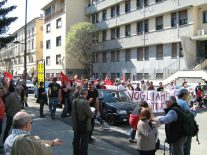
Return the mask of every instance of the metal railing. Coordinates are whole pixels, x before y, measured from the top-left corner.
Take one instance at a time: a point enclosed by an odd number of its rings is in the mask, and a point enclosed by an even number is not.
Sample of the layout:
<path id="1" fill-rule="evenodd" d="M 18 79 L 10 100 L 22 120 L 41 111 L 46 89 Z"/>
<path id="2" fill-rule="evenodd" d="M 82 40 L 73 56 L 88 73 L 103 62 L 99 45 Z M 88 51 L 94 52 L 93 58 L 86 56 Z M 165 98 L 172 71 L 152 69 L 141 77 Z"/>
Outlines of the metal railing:
<path id="1" fill-rule="evenodd" d="M 61 8 L 61 9 L 49 15 L 45 16 L 45 17 L 44 21 L 47 22 L 60 15 L 64 13 L 64 8 Z"/>

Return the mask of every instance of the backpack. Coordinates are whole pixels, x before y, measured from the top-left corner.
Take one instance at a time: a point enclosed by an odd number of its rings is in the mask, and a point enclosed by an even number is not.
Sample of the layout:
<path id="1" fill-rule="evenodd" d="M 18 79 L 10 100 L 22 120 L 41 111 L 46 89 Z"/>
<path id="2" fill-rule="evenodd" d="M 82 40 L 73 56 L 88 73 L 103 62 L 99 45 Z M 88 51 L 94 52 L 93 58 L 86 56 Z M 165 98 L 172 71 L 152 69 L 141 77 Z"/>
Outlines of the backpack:
<path id="1" fill-rule="evenodd" d="M 178 117 L 180 117 L 182 123 L 181 124 L 182 127 L 184 132 L 184 135 L 187 136 L 193 137 L 198 135 L 199 129 L 199 127 L 197 123 L 194 118 L 194 114 L 189 111 L 185 111 L 180 108 L 176 107 L 174 107 L 173 110 L 175 110 L 178 115 Z M 197 140 L 198 142 L 198 137 Z"/>

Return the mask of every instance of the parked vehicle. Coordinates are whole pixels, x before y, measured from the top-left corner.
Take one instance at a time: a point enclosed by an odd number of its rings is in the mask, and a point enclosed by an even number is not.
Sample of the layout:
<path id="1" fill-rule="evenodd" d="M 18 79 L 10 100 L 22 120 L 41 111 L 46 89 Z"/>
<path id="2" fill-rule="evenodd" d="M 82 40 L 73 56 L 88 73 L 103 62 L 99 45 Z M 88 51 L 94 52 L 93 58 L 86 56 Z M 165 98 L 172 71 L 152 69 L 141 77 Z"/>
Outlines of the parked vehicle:
<path id="1" fill-rule="evenodd" d="M 122 91 L 110 90 L 98 90 L 99 94 L 100 112 L 101 118 L 105 120 L 108 124 L 113 125 L 117 123 L 118 122 L 128 121 L 130 115 L 137 104 L 136 103 L 131 101 L 129 97 Z"/>
<path id="2" fill-rule="evenodd" d="M 34 85 L 32 81 L 31 80 L 27 80 L 26 82 L 26 86 L 28 90 L 28 93 L 34 93 Z"/>

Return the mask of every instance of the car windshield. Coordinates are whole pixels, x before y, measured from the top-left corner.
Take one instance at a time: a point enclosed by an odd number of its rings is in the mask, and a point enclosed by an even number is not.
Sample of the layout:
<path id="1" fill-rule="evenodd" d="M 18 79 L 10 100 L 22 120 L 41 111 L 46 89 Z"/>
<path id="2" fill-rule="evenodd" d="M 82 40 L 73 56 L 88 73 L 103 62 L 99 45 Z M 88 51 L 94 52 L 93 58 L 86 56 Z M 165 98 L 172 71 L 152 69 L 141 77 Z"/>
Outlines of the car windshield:
<path id="1" fill-rule="evenodd" d="M 31 81 L 26 80 L 28 81 L 25 83 L 29 84 L 33 84 L 33 82 Z"/>
<path id="2" fill-rule="evenodd" d="M 103 101 L 110 102 L 125 102 L 131 100 L 123 93 L 125 92 L 117 92 L 119 91 L 115 92 L 105 91 L 106 92 L 101 92 L 100 97 L 101 97 L 105 100 Z"/>

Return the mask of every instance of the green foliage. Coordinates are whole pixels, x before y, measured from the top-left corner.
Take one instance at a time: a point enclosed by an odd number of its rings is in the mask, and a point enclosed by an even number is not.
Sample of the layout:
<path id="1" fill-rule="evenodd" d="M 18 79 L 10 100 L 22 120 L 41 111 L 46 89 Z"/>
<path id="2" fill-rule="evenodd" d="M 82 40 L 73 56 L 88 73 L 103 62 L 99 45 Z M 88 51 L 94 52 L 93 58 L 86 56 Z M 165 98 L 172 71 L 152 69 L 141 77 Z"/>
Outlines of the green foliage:
<path id="1" fill-rule="evenodd" d="M 7 17 L 6 15 L 13 10 L 16 9 L 16 6 L 4 7 L 2 7 L 6 4 L 7 0 L 2 0 L 0 3 L 0 36 L 1 34 L 0 39 L 0 48 L 4 46 L 6 46 L 4 45 L 10 42 L 15 38 L 11 36 L 8 37 L 2 36 L 5 35 L 9 28 L 9 25 L 17 19 L 17 17 Z"/>
<path id="2" fill-rule="evenodd" d="M 96 37 L 95 32 L 95 26 L 90 23 L 84 22 L 83 22 L 73 25 L 67 35 L 66 44 L 67 42 L 67 57 L 71 57 L 77 60 L 83 64 L 87 68 L 89 68 L 92 63 L 92 58 L 91 51 L 93 47 L 94 47 L 96 43 L 95 38 Z"/>

